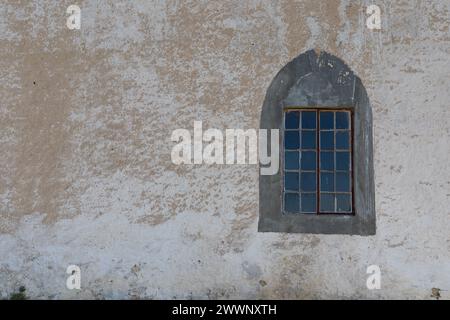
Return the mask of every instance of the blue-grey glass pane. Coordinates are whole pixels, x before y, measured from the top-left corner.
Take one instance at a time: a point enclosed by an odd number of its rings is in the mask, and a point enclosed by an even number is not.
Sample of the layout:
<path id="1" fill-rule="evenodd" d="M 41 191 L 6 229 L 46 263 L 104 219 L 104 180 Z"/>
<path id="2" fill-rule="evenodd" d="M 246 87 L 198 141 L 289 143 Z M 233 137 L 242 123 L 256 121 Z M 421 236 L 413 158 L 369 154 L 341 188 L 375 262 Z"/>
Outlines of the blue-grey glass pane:
<path id="1" fill-rule="evenodd" d="M 304 172 L 302 172 L 301 175 L 301 180 L 300 182 L 302 191 L 316 191 L 316 173 Z"/>
<path id="2" fill-rule="evenodd" d="M 350 143 L 349 131 L 340 131 L 336 132 L 336 149 L 350 149 Z"/>
<path id="3" fill-rule="evenodd" d="M 349 127 L 349 112 L 336 112 L 336 128 L 339 129 L 348 129 Z"/>
<path id="4" fill-rule="evenodd" d="M 285 131 L 285 149 L 298 149 L 299 147 L 299 131 Z"/>
<path id="5" fill-rule="evenodd" d="M 296 172 L 286 172 L 285 175 L 285 190 L 296 191 L 300 190 L 299 189 L 299 174 Z"/>
<path id="6" fill-rule="evenodd" d="M 295 213 L 299 212 L 299 194 L 293 193 L 285 193 L 285 201 L 284 205 L 285 207 L 285 211 L 289 212 L 293 212 Z"/>
<path id="7" fill-rule="evenodd" d="M 339 192 L 350 192 L 350 176 L 349 172 L 337 172 L 336 175 L 336 191 Z"/>
<path id="8" fill-rule="evenodd" d="M 312 111 L 303 111 L 302 114 L 302 128 L 305 129 L 315 129 L 316 127 L 316 112 Z"/>
<path id="9" fill-rule="evenodd" d="M 324 191 L 333 192 L 334 190 L 334 175 L 333 173 L 329 173 L 321 172 L 320 175 L 320 191 Z"/>
<path id="10" fill-rule="evenodd" d="M 321 132 L 320 133 L 320 148 L 323 149 L 334 149 L 334 132 L 332 131 L 323 131 Z"/>
<path id="11" fill-rule="evenodd" d="M 306 213 L 315 213 L 316 211 L 316 193 L 308 194 L 303 193 L 301 196 L 301 212 Z"/>
<path id="12" fill-rule="evenodd" d="M 302 136 L 301 145 L 302 149 L 315 149 L 316 147 L 316 131 L 302 131 Z"/>
<path id="13" fill-rule="evenodd" d="M 350 195 L 348 194 L 338 194 L 336 195 L 337 199 L 337 212 L 351 212 L 351 204 Z"/>
<path id="14" fill-rule="evenodd" d="M 302 151 L 301 154 L 301 169 L 304 170 L 315 170 L 316 168 L 316 152 L 312 151 Z"/>
<path id="15" fill-rule="evenodd" d="M 336 152 L 336 169 L 339 170 L 350 170 L 350 156 L 349 152 Z"/>
<path id="16" fill-rule="evenodd" d="M 299 152 L 297 151 L 289 151 L 285 152 L 285 169 L 290 170 L 295 170 L 299 169 Z"/>
<path id="17" fill-rule="evenodd" d="M 320 129 L 333 129 L 334 127 L 334 113 L 332 112 L 320 112 Z"/>
<path id="18" fill-rule="evenodd" d="M 299 112 L 295 111 L 289 111 L 291 112 L 287 112 L 285 116 L 285 128 L 288 129 L 295 129 L 299 128 Z"/>
<path id="19" fill-rule="evenodd" d="M 320 155 L 320 166 L 321 170 L 334 170 L 334 153 L 332 152 L 321 152 Z"/>
<path id="20" fill-rule="evenodd" d="M 327 213 L 335 212 L 334 203 L 334 195 L 332 194 L 325 194 L 321 193 L 320 196 L 320 211 L 323 212 L 329 212 Z"/>

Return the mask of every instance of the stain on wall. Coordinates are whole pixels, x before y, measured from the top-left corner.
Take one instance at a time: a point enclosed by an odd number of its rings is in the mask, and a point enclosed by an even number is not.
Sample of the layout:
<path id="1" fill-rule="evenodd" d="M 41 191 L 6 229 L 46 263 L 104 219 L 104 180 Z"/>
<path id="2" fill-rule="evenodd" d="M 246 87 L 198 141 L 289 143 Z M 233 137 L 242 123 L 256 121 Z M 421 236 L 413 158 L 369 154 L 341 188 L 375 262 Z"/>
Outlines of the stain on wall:
<path id="1" fill-rule="evenodd" d="M 72 1 L 4 1 L 0 4 L 0 288 L 0 296 L 7 297 L 23 284 L 32 298 L 76 298 L 433 298 L 429 293 L 438 287 L 441 300 L 450 298 L 450 235 L 448 231 L 450 199 L 450 175 L 447 158 L 450 153 L 449 62 L 449 1 L 375 1 L 382 11 L 382 30 L 370 30 L 365 27 L 367 1 L 142 1 L 81 1 L 81 31 L 66 28 L 66 9 Z M 343 59 L 362 78 L 373 107 L 377 234 L 372 237 L 329 235 L 257 233 L 259 172 L 255 165 L 211 165 L 175 166 L 170 160 L 172 130 L 179 128 L 193 129 L 193 120 L 202 120 L 204 128 L 257 128 L 265 91 L 278 70 L 295 56 L 312 48 L 323 49 Z M 81 266 L 82 291 L 66 290 L 66 269 L 71 263 Z M 366 268 L 373 263 L 381 266 L 382 289 L 369 291 L 366 287 Z"/>

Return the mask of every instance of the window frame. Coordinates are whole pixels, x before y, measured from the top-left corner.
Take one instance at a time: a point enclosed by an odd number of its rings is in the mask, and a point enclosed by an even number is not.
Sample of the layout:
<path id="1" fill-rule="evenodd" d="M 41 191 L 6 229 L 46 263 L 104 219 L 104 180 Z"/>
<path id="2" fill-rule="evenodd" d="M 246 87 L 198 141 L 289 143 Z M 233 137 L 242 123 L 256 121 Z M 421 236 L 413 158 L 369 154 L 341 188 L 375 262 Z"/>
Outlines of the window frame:
<path id="1" fill-rule="evenodd" d="M 338 110 L 347 105 L 353 111 L 353 155 L 353 185 L 354 215 L 334 214 L 325 215 L 307 214 L 283 214 L 282 198 L 283 194 L 283 179 L 281 170 L 284 148 L 278 148 L 279 170 L 273 175 L 259 174 L 259 211 L 258 232 L 298 233 L 371 236 L 376 234 L 375 189 L 372 112 L 368 95 L 361 80 L 341 59 L 324 51 L 309 50 L 295 58 L 287 64 L 276 74 L 267 90 L 262 108 L 260 122 L 260 129 L 270 130 L 275 129 L 279 130 L 279 146 L 283 146 L 283 113 L 285 109 L 294 106 L 304 106 L 304 108 L 314 108 Z M 268 139 L 265 144 L 269 154 L 272 152 L 271 143 Z M 261 167 L 270 165 L 259 164 Z"/>
<path id="2" fill-rule="evenodd" d="M 331 108 L 325 108 L 310 106 L 287 106 L 283 111 L 282 124 L 281 143 L 280 154 L 281 152 L 280 163 L 280 167 L 282 179 L 281 185 L 282 185 L 281 205 L 282 215 L 312 215 L 323 216 L 336 215 L 340 216 L 345 215 L 352 216 L 356 215 L 354 191 L 354 148 L 353 144 L 354 138 L 354 121 L 353 108 L 346 106 Z M 297 212 L 297 213 L 286 211 L 285 206 L 285 197 L 286 192 L 285 185 L 285 131 L 297 131 L 294 129 L 286 129 L 285 124 L 286 113 L 297 110 L 300 113 L 306 111 L 314 111 L 316 115 L 316 145 L 315 149 L 316 155 L 316 188 L 315 192 L 316 196 L 316 212 Z M 350 192 L 342 192 L 351 196 L 351 211 L 337 212 L 320 212 L 320 156 L 320 134 L 321 130 L 319 125 L 320 121 L 320 112 L 332 112 L 335 114 L 340 111 L 350 112 L 349 113 L 350 128 L 348 129 L 350 138 L 350 148 L 345 151 L 350 151 Z M 334 139 L 334 145 L 333 152 L 335 155 L 336 149 L 336 139 Z M 299 179 L 301 179 L 301 164 L 299 164 Z M 300 198 L 302 193 L 300 189 L 298 193 Z M 302 149 L 301 146 L 297 151 L 301 153 Z M 300 133 L 304 128 L 299 128 Z M 336 127 L 331 131 L 336 132 Z M 334 191 L 333 194 L 337 194 L 339 192 Z M 333 173 L 337 172 L 335 167 Z M 334 179 L 334 185 L 336 185 L 336 181 Z M 334 161 L 334 165 L 336 166 L 336 161 Z M 291 194 L 296 192 L 287 192 Z"/>

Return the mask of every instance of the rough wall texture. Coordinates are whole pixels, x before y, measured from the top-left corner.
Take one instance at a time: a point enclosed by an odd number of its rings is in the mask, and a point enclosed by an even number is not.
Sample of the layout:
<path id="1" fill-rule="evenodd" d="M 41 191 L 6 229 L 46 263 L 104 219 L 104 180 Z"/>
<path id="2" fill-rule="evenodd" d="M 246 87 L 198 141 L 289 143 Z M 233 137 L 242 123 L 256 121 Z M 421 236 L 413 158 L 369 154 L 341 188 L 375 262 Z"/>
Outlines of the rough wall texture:
<path id="1" fill-rule="evenodd" d="M 382 31 L 370 31 L 365 25 L 367 1 L 77 1 L 82 10 L 81 31 L 66 28 L 66 9 L 73 1 L 6 1 L 0 3 L 0 295 L 5 298 L 22 284 L 33 298 L 431 298 L 432 288 L 440 288 L 442 298 L 450 298 L 450 211 L 450 134 L 449 77 L 450 71 L 449 0 L 422 1 L 418 0 L 372 1 L 382 8 Z M 225 128 L 257 128 L 266 89 L 279 69 L 294 57 L 311 48 L 321 48 L 343 59 L 361 77 L 373 106 L 377 228 L 376 237 L 332 235 L 257 233 L 259 175 L 256 165 L 218 165 L 174 166 L 170 159 L 172 131 L 177 128 L 192 128 L 194 120 L 203 120 L 204 127 Z M 78 264 L 82 271 L 82 291 L 68 291 L 65 286 L 67 265 Z M 373 263 L 381 266 L 382 289 L 369 291 L 366 287 L 366 268 Z"/>

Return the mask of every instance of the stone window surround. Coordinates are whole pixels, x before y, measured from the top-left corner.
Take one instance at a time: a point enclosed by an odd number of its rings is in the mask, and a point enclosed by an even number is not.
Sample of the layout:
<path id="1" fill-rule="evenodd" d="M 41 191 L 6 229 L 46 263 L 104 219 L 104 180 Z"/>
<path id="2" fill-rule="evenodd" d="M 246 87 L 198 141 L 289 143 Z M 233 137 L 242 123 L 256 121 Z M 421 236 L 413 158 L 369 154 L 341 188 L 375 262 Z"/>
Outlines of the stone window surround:
<path id="1" fill-rule="evenodd" d="M 366 91 L 361 81 L 348 67 L 342 60 L 323 51 L 318 53 L 312 49 L 296 57 L 279 71 L 268 88 L 262 110 L 260 129 L 279 129 L 282 133 L 283 125 L 282 121 L 284 110 L 293 107 L 337 109 L 350 108 L 354 117 L 353 140 L 354 199 L 355 215 L 330 214 L 324 215 L 294 214 L 283 214 L 282 209 L 282 183 L 283 179 L 281 168 L 276 175 L 260 175 L 259 188 L 259 219 L 258 232 L 274 232 L 297 233 L 328 234 L 375 235 L 376 228 L 373 159 L 372 126 L 372 116 L 370 104 Z M 283 159 L 284 147 L 280 147 L 279 159 Z M 280 135 L 280 146 L 282 146 L 282 135 Z M 267 147 L 270 151 L 270 142 Z"/>

